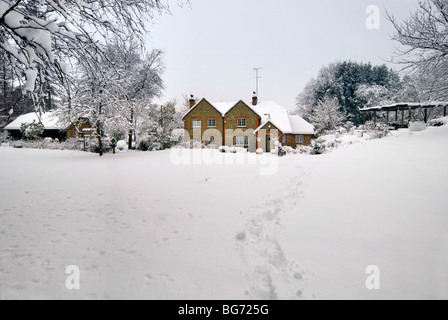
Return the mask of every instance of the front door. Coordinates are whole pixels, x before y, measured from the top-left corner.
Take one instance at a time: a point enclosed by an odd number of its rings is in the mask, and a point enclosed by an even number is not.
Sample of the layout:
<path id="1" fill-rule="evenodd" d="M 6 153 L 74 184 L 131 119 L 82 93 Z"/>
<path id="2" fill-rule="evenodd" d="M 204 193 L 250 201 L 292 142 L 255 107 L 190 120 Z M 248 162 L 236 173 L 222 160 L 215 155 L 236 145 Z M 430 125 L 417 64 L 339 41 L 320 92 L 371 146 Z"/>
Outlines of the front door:
<path id="1" fill-rule="evenodd" d="M 271 151 L 271 138 L 270 134 L 267 134 L 266 137 L 266 146 L 265 151 L 266 153 L 270 153 Z"/>

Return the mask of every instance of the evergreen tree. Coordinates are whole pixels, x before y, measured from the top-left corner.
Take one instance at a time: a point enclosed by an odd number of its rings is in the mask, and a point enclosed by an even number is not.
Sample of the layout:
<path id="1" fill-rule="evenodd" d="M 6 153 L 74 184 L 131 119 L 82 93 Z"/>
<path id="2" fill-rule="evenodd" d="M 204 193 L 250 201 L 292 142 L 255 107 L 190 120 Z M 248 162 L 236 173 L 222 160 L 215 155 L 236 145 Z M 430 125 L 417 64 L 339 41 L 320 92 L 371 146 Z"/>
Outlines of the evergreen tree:
<path id="1" fill-rule="evenodd" d="M 392 90 L 397 90 L 402 84 L 398 74 L 385 66 L 373 66 L 369 63 L 367 64 L 348 61 L 333 63 L 321 69 L 316 79 L 312 79 L 307 85 L 304 90 L 297 98 L 298 113 L 308 119 L 313 115 L 314 110 L 317 106 L 319 101 L 323 101 L 326 97 L 335 98 L 341 107 L 341 111 L 344 111 L 348 120 L 356 124 L 361 124 L 361 117 L 358 109 L 364 106 L 367 102 L 363 97 L 358 95 L 358 89 L 362 86 L 379 86 L 384 87 L 387 91 Z"/>

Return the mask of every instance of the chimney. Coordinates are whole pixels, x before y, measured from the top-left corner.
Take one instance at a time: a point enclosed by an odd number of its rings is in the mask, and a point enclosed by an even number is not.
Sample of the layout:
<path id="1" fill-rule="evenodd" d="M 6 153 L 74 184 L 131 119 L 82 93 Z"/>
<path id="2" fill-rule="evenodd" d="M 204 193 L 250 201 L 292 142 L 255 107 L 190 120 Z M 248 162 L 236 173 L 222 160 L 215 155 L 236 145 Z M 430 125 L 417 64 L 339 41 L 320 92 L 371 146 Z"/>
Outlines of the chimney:
<path id="1" fill-rule="evenodd" d="M 190 110 L 196 103 L 194 96 L 195 95 L 191 95 L 189 102 Z"/>
<path id="2" fill-rule="evenodd" d="M 258 98 L 256 92 L 253 92 L 252 103 L 253 106 L 256 106 L 258 103 Z"/>

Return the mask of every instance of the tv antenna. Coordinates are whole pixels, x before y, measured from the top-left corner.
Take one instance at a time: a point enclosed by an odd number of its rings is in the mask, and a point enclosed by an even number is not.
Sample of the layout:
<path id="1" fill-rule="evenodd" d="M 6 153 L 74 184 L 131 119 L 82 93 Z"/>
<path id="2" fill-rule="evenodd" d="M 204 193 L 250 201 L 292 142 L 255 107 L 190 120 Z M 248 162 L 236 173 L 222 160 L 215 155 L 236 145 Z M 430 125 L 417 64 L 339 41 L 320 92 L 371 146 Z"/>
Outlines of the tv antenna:
<path id="1" fill-rule="evenodd" d="M 259 75 L 259 70 L 261 70 L 265 68 L 263 67 L 257 67 L 252 70 L 254 70 L 256 74 L 255 78 L 256 80 L 256 94 L 258 97 L 259 93 L 259 80 L 261 77 Z"/>

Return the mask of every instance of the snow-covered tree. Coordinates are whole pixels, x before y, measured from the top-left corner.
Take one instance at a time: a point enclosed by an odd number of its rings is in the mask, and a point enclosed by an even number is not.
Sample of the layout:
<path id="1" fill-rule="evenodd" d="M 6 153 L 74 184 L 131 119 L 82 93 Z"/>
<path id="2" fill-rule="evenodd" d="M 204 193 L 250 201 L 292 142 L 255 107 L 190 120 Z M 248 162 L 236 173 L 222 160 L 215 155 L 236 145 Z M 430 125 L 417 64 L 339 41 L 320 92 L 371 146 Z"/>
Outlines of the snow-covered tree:
<path id="1" fill-rule="evenodd" d="M 316 107 L 313 109 L 313 113 L 310 117 L 311 122 L 315 127 L 318 134 L 322 133 L 326 131 L 334 130 L 341 126 L 347 119 L 343 111 L 341 111 L 341 107 L 338 102 L 336 98 L 329 97 L 325 97 L 324 99 L 318 102 Z"/>
<path id="2" fill-rule="evenodd" d="M 418 10 L 409 17 L 400 23 L 394 16 L 388 15 L 389 20 L 393 23 L 397 33 L 392 38 L 397 41 L 403 46 L 398 53 L 401 58 L 397 62 L 412 66 L 414 68 L 433 70 L 440 66 L 441 63 L 445 64 L 448 59 L 448 48 L 447 44 L 448 32 L 448 0 L 422 0 L 418 2 Z"/>
<path id="3" fill-rule="evenodd" d="M 33 104 L 28 95 L 24 95 L 18 84 L 17 78 L 14 72 L 13 65 L 9 56 L 0 49 L 0 130 L 4 128 L 7 124 L 19 116 L 25 113 L 32 112 L 34 109 Z"/>
<path id="4" fill-rule="evenodd" d="M 133 147 L 132 142 L 136 140 L 137 131 L 141 121 L 146 120 L 152 99 L 161 95 L 163 88 L 163 82 L 161 76 L 164 70 L 162 58 L 164 53 L 159 50 L 154 50 L 146 56 L 135 42 L 123 41 L 117 38 L 115 42 L 104 47 L 104 52 L 108 55 L 108 60 L 99 58 L 98 64 L 102 67 L 102 74 L 98 74 L 80 64 L 78 69 L 77 80 L 69 87 L 70 93 L 67 98 L 71 100 L 58 110 L 59 116 L 67 121 L 72 123 L 81 117 L 87 117 L 95 124 L 100 152 L 102 155 L 102 144 L 101 137 L 106 134 L 118 139 L 125 136 L 129 137 L 129 148 Z"/>
<path id="5" fill-rule="evenodd" d="M 161 77 L 164 70 L 163 59 L 163 52 L 160 50 L 153 50 L 148 54 L 143 57 L 141 52 L 135 42 L 123 43 L 117 42 L 113 46 L 109 46 L 106 51 L 112 63 L 112 66 L 117 76 L 110 79 L 109 84 L 110 88 L 109 93 L 112 94 L 112 104 L 116 104 L 124 109 L 122 113 L 127 114 L 128 126 L 128 148 L 132 149 L 132 142 L 136 140 L 136 131 L 140 120 L 144 121 L 151 102 L 156 97 L 160 97 L 164 88 L 163 81 Z"/>
<path id="6" fill-rule="evenodd" d="M 39 108 L 39 99 L 46 95 L 45 88 L 45 83 L 49 82 L 53 84 L 57 82 L 67 85 L 67 76 L 73 63 L 78 63 L 82 65 L 84 70 L 101 75 L 102 71 L 102 62 L 108 58 L 103 49 L 105 44 L 109 43 L 114 35 L 126 39 L 133 39 L 143 42 L 147 23 L 156 14 L 168 9 L 168 0 L 17 0 L 0 0 L 0 50 L 7 54 L 11 60 L 18 81 L 23 81 L 23 91 L 31 92 L 38 110 Z"/>
<path id="7" fill-rule="evenodd" d="M 176 120 L 176 101 L 174 100 L 162 105 L 152 104 L 148 114 L 148 118 L 144 123 L 142 128 L 143 130 L 140 135 L 142 139 L 139 139 L 138 148 L 143 151 L 152 150 L 163 150 L 172 147 L 177 141 L 173 141 L 172 136 L 173 130 L 178 129 L 179 125 Z"/>
<path id="8" fill-rule="evenodd" d="M 358 109 L 367 103 L 356 94 L 361 85 L 383 87 L 389 90 L 393 90 L 400 85 L 400 78 L 398 74 L 385 66 L 374 66 L 368 64 L 346 61 L 331 64 L 322 68 L 319 72 L 317 78 L 310 81 L 302 92 L 297 98 L 298 113 L 307 118 L 313 113 L 313 108 L 326 97 L 335 97 L 349 120 L 357 124 L 361 124 L 361 118 Z"/>
<path id="9" fill-rule="evenodd" d="M 400 21 L 392 15 L 388 15 L 388 18 L 392 23 L 397 31 L 392 38 L 401 44 L 396 53 L 395 62 L 402 65 L 408 69 L 415 72 L 416 78 L 421 78 L 418 82 L 418 86 L 424 95 L 421 99 L 425 100 L 430 99 L 448 99 L 448 79 L 446 76 L 448 72 L 448 0 L 422 0 L 418 2 L 416 11 L 407 19 Z"/>

